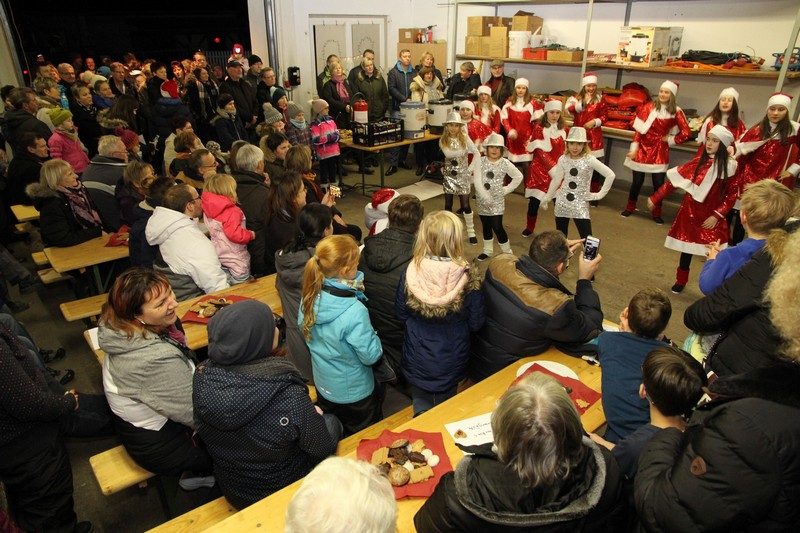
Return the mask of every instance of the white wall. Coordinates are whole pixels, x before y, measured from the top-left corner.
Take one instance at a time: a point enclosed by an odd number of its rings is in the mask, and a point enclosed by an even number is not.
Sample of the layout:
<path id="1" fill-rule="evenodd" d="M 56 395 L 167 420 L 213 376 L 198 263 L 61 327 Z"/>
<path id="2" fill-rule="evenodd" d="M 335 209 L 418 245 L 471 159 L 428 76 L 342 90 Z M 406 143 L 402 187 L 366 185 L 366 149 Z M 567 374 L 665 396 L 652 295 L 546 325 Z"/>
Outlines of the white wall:
<path id="1" fill-rule="evenodd" d="M 247 0 L 248 10 L 248 18 L 252 53 L 262 58 L 264 64 L 268 63 L 268 48 L 266 30 L 266 17 L 265 13 L 264 0 Z"/>

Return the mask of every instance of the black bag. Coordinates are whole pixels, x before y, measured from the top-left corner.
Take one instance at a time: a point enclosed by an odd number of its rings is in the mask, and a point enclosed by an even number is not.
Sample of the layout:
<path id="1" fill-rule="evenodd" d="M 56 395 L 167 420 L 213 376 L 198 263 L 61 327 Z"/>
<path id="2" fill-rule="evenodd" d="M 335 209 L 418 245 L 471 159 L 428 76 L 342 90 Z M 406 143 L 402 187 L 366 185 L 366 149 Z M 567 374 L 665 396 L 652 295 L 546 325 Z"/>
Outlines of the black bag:
<path id="1" fill-rule="evenodd" d="M 729 53 L 700 50 L 688 50 L 682 54 L 681 59 L 686 61 L 690 61 L 713 65 L 722 65 L 730 61 L 733 61 L 742 57 L 749 60 L 750 56 L 736 52 Z"/>

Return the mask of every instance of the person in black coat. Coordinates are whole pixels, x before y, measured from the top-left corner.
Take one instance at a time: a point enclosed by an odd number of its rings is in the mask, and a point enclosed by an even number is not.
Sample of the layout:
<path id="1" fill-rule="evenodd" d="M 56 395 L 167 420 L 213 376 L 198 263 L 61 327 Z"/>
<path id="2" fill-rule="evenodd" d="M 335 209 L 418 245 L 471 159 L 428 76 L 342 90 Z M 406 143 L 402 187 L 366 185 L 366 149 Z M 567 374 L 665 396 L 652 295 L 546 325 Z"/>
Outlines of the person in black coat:
<path id="1" fill-rule="evenodd" d="M 255 238 L 248 243 L 248 250 L 251 262 L 251 274 L 257 278 L 266 274 L 266 265 L 264 261 L 266 245 L 265 234 L 266 207 L 269 190 L 269 185 L 264 170 L 263 152 L 257 147 L 249 143 L 239 148 L 236 154 L 236 170 L 231 173 L 237 184 L 236 190 L 239 204 L 245 216 L 247 230 L 255 232 Z"/>
<path id="2" fill-rule="evenodd" d="M 503 106 L 513 93 L 515 82 L 514 78 L 504 75 L 504 61 L 501 59 L 494 59 L 490 64 L 490 69 L 491 75 L 484 84 L 490 87 L 492 92 L 491 96 L 496 105 L 502 109 Z"/>
<path id="3" fill-rule="evenodd" d="M 784 255 L 788 232 L 776 229 L 768 238 L 766 245 L 732 276 L 711 293 L 692 304 L 684 313 L 684 323 L 690 330 L 703 334 L 721 334 L 703 364 L 719 376 L 737 374 L 772 364 L 782 340 L 771 321 L 769 305 L 762 296 L 774 272 L 774 264 Z M 796 233 L 800 222 L 794 221 L 784 228 L 789 232 Z"/>
<path id="4" fill-rule="evenodd" d="M 275 263 L 275 254 L 294 240 L 298 234 L 297 215 L 306 203 L 306 192 L 303 179 L 296 173 L 285 174 L 281 180 L 271 185 L 267 199 L 267 216 L 265 222 L 265 252 L 264 259 L 266 274 L 272 274 L 276 272 Z"/>
<path id="5" fill-rule="evenodd" d="M 460 98 L 456 95 L 462 95 L 462 98 L 477 97 L 477 89 L 481 84 L 480 76 L 476 74 L 474 65 L 471 61 L 467 61 L 462 64 L 458 75 L 454 75 L 449 81 L 449 85 L 445 96 L 452 101 Z"/>
<path id="6" fill-rule="evenodd" d="M 16 152 L 23 133 L 28 132 L 37 133 L 47 141 L 51 134 L 50 128 L 43 122 L 36 117 L 39 106 L 36 94 L 33 90 L 27 87 L 13 89 L 7 98 L 13 108 L 6 110 L 0 120 L 0 130 L 7 141 Z"/>
<path id="7" fill-rule="evenodd" d="M 237 111 L 233 96 L 226 94 L 221 94 L 218 99 L 219 105 L 216 111 L 216 115 L 211 119 L 210 123 L 213 127 L 215 132 L 216 138 L 220 145 L 222 151 L 228 152 L 234 142 L 242 140 L 246 141 L 249 137 L 244 125 Z"/>
<path id="8" fill-rule="evenodd" d="M 358 68 L 358 71 L 350 83 L 352 90 L 357 93 L 361 93 L 368 104 L 368 118 L 369 122 L 376 122 L 385 118 L 390 110 L 391 102 L 391 98 L 388 91 L 387 83 L 380 70 L 371 60 L 365 59 Z"/>
<path id="9" fill-rule="evenodd" d="M 45 245 L 63 247 L 72 246 L 100 236 L 103 230 L 101 219 L 84 186 L 77 178 L 68 162 L 58 159 L 46 161 L 42 168 L 40 182 L 28 185 L 25 192 L 34 200 L 34 205 L 40 212 L 40 229 Z"/>
<path id="10" fill-rule="evenodd" d="M 78 130 L 78 135 L 81 141 L 86 147 L 90 158 L 94 157 L 98 152 L 98 143 L 99 139 L 102 134 L 102 128 L 98 122 L 98 110 L 92 100 L 92 93 L 88 87 L 80 85 L 75 85 L 72 89 L 72 93 L 75 101 L 70 110 L 73 114 L 73 121 Z"/>
<path id="11" fill-rule="evenodd" d="M 353 93 L 351 88 L 344 73 L 343 67 L 338 63 L 333 65 L 331 73 L 331 78 L 323 85 L 322 90 L 319 96 L 328 103 L 330 110 L 330 114 L 339 129 L 349 129 L 351 120 L 352 104 L 351 100 Z"/>
<path id="12" fill-rule="evenodd" d="M 149 244 L 145 235 L 146 225 L 155 208 L 161 204 L 165 192 L 176 183 L 172 177 L 159 177 L 149 186 L 146 198 L 142 201 L 132 210 L 129 237 L 130 263 L 134 267 L 141 267 L 152 268 L 158 253 L 158 246 Z"/>
<path id="13" fill-rule="evenodd" d="M 259 112 L 259 107 L 256 100 L 256 89 L 243 79 L 242 68 L 241 64 L 237 61 L 229 61 L 227 65 L 228 77 L 219 85 L 219 94 L 227 93 L 233 96 L 237 111 L 249 132 L 255 127 Z"/>
<path id="14" fill-rule="evenodd" d="M 579 415 L 563 386 L 552 377 L 539 373 L 533 373 L 506 392 L 500 400 L 491 420 L 494 444 L 471 447 L 475 454 L 464 456 L 455 469 L 442 477 L 434 492 L 413 518 L 418 533 L 471 532 L 547 532 L 620 531 L 624 529 L 624 509 L 621 496 L 622 476 L 609 451 L 584 436 Z"/>
<path id="15" fill-rule="evenodd" d="M 209 342 L 208 359 L 198 367 L 194 375 L 193 401 L 197 430 L 213 460 L 215 478 L 227 499 L 238 509 L 246 507 L 305 476 L 324 458 L 335 453 L 337 444 L 342 435 L 342 425 L 335 416 L 317 411 L 312 403 L 304 380 L 292 363 L 280 356 L 278 345 L 279 334 L 271 309 L 262 302 L 247 300 L 224 308 L 211 318 L 208 325 Z"/>
<path id="16" fill-rule="evenodd" d="M 486 309 L 486 323 L 473 338 L 468 373 L 473 380 L 480 381 L 523 357 L 543 353 L 552 346 L 572 353 L 597 336 L 602 330 L 603 315 L 599 298 L 590 281 L 599 266 L 601 255 L 589 263 L 581 258 L 573 260 L 578 266 L 578 279 L 574 295 L 559 281 L 559 277 L 570 264 L 570 257 L 579 247 L 581 241 L 568 241 L 560 231 L 547 231 L 534 237 L 527 256 L 518 257 L 508 254 L 500 254 L 490 261 L 482 287 Z"/>
<path id="17" fill-rule="evenodd" d="M 179 96 L 179 89 L 177 83 L 173 80 L 162 83 L 160 90 L 161 94 L 153 107 L 152 118 L 151 118 L 155 133 L 160 137 L 160 144 L 173 132 L 172 123 L 177 117 L 182 117 L 190 122 L 192 118 L 189 108 L 182 101 Z"/>
<path id="18" fill-rule="evenodd" d="M 24 191 L 29 184 L 38 182 L 42 165 L 50 157 L 47 142 L 39 133 L 27 132 L 20 137 L 20 145 L 14 155 L 7 169 L 7 188 L 4 194 L 7 205 L 30 205 L 32 201 Z"/>
<path id="19" fill-rule="evenodd" d="M 395 315 L 395 298 L 400 279 L 412 258 L 415 235 L 424 214 L 423 208 L 418 198 L 412 195 L 399 195 L 391 201 L 388 208 L 389 226 L 379 233 L 365 238 L 358 269 L 364 273 L 365 294 L 368 299 L 365 304 L 369 312 L 371 322 L 381 341 L 384 355 L 397 376 L 401 376 L 402 349 L 405 333 L 405 325 Z"/>

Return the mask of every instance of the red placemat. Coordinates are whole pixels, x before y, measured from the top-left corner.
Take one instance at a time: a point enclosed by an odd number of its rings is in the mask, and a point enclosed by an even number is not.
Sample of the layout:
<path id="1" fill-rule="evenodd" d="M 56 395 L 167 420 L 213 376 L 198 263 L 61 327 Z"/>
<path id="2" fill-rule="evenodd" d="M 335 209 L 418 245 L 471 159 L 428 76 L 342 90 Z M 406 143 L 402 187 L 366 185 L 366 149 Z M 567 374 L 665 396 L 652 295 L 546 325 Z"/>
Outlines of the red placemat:
<path id="1" fill-rule="evenodd" d="M 589 408 L 601 398 L 601 394 L 587 386 L 578 380 L 555 373 L 535 363 L 512 382 L 511 386 L 515 385 L 519 381 L 533 372 L 540 372 L 552 376 L 571 391 L 568 393 L 580 415 L 584 414 Z"/>
<path id="2" fill-rule="evenodd" d="M 193 311 L 188 311 L 180 318 L 181 322 L 192 322 L 196 323 L 207 324 L 210 318 L 211 317 L 203 317 Z M 222 297 L 234 303 L 240 301 L 253 299 L 252 298 L 235 295 L 226 295 Z M 196 302 L 193 306 L 201 302 L 213 299 L 221 298 L 219 296 L 207 295 Z"/>
<path id="3" fill-rule="evenodd" d="M 126 225 L 122 225 L 118 230 L 118 231 L 110 235 L 109 239 L 105 245 L 106 247 L 123 246 L 129 246 L 129 234 L 130 228 Z"/>
<path id="4" fill-rule="evenodd" d="M 363 440 L 359 443 L 356 454 L 358 459 L 370 462 L 373 454 L 378 448 L 391 445 L 395 440 L 403 438 L 412 442 L 418 439 L 422 439 L 428 449 L 440 458 L 439 464 L 432 468 L 434 476 L 424 482 L 397 487 L 393 487 L 396 499 L 401 499 L 407 497 L 430 497 L 442 476 L 453 469 L 445 449 L 441 433 L 428 433 L 409 429 L 398 433 L 385 430 L 377 439 Z"/>

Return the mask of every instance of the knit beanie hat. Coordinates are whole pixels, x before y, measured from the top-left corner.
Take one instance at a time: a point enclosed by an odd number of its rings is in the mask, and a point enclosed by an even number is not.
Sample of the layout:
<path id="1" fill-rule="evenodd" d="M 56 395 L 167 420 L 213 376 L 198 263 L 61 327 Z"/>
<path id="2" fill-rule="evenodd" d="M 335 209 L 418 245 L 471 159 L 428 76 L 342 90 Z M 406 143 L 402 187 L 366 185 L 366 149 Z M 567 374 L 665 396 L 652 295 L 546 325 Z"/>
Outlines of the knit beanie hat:
<path id="1" fill-rule="evenodd" d="M 271 99 L 272 106 L 277 108 L 278 101 L 283 97 L 288 96 L 285 90 L 277 86 L 273 92 L 272 90 Z"/>
<path id="2" fill-rule="evenodd" d="M 301 113 L 303 113 L 303 109 L 297 104 L 293 102 L 288 102 L 287 115 L 289 119 L 294 119 Z"/>
<path id="3" fill-rule="evenodd" d="M 312 110 L 314 115 L 320 114 L 325 108 L 329 107 L 329 104 L 325 100 L 319 99 L 314 99 L 311 103 Z"/>
<path id="4" fill-rule="evenodd" d="M 223 109 L 226 105 L 234 100 L 233 96 L 227 93 L 224 93 L 219 95 L 218 100 L 218 108 Z"/>
<path id="5" fill-rule="evenodd" d="M 120 127 L 115 130 L 115 135 L 119 136 L 125 146 L 129 149 L 139 144 L 139 139 L 138 135 L 134 132 L 130 130 L 125 128 Z"/>
<path id="6" fill-rule="evenodd" d="M 162 97 L 169 98 L 179 98 L 179 90 L 177 82 L 174 79 L 166 81 L 161 84 L 160 89 Z"/>
<path id="7" fill-rule="evenodd" d="M 272 350 L 275 328 L 274 316 L 268 305 L 256 300 L 244 300 L 222 308 L 208 321 L 208 357 L 217 364 L 230 365 L 242 364 L 267 356 Z"/>
<path id="8" fill-rule="evenodd" d="M 105 77 L 107 80 L 111 75 L 111 71 L 110 67 L 104 65 L 102 66 L 101 66 L 96 69 L 96 73 L 100 75 Z"/>
<path id="9" fill-rule="evenodd" d="M 60 107 L 56 107 L 49 111 L 49 116 L 54 126 L 56 127 L 60 126 L 63 122 L 72 118 L 72 113 L 68 110 L 64 109 Z"/>
<path id="10" fill-rule="evenodd" d="M 282 114 L 277 110 L 269 103 L 263 103 L 264 119 L 265 124 L 271 124 L 276 123 L 284 119 L 283 118 Z"/>
<path id="11" fill-rule="evenodd" d="M 249 65 L 252 67 L 255 63 L 263 63 L 261 58 L 257 55 L 253 54 L 253 55 L 248 56 L 247 60 Z"/>

